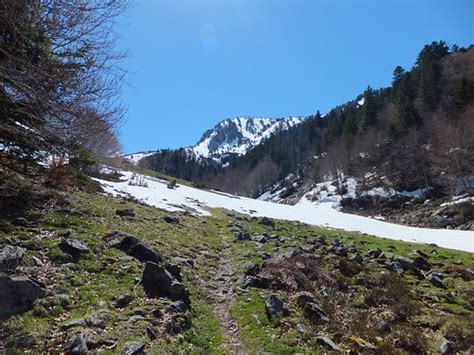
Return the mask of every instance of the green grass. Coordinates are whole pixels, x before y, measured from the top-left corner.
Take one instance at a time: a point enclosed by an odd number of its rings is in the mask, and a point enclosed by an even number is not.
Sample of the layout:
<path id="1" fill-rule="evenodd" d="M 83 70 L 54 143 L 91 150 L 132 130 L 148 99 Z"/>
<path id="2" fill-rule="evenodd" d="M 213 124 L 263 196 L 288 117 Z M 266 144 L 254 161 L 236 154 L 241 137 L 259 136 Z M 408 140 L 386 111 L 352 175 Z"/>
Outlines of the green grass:
<path id="1" fill-rule="evenodd" d="M 259 252 L 274 253 L 275 242 L 271 241 L 258 248 L 254 242 L 235 242 L 229 222 L 240 222 L 243 231 L 255 234 L 268 233 L 295 237 L 281 247 L 300 247 L 305 245 L 303 236 L 324 236 L 329 243 L 336 239 L 342 240 L 345 245 L 357 247 L 363 256 L 370 249 L 379 248 L 389 253 L 407 256 L 415 250 L 421 250 L 428 254 L 430 263 L 444 263 L 436 269 L 455 267 L 461 269 L 474 267 L 474 259 L 471 253 L 457 251 L 413 243 L 407 243 L 337 230 L 329 230 L 293 222 L 278 221 L 273 228 L 259 224 L 257 219 L 218 209 L 212 210 L 213 217 L 196 217 L 179 214 L 180 225 L 164 223 L 163 216 L 170 213 L 155 208 L 102 195 L 76 191 L 66 193 L 71 202 L 66 213 L 59 208 L 33 212 L 40 218 L 36 229 L 16 228 L 0 235 L 3 241 L 7 238 L 27 247 L 29 256 L 46 257 L 48 269 L 42 280 L 51 291 L 67 291 L 70 296 L 70 305 L 59 305 L 48 298 L 37 302 L 32 310 L 4 321 L 0 327 L 17 333 L 32 333 L 47 352 L 60 349 L 68 337 L 80 329 L 61 331 L 58 326 L 88 315 L 97 310 L 100 302 L 105 300 L 111 311 L 109 326 L 100 332 L 100 338 L 112 338 L 117 340 L 116 348 L 99 352 L 109 354 L 120 352 L 125 345 L 132 341 L 144 341 L 149 353 L 225 353 L 225 339 L 221 333 L 218 320 L 213 313 L 209 292 L 204 285 L 214 276 L 222 251 L 222 242 L 229 243 L 236 279 L 241 273 L 246 261 L 263 262 Z M 107 236 L 112 230 L 119 230 L 135 235 L 159 251 L 165 259 L 172 262 L 174 257 L 190 258 L 195 261 L 196 269 L 181 267 L 185 284 L 192 293 L 192 326 L 181 337 L 164 335 L 153 341 L 146 338 L 145 329 L 151 323 L 142 321 L 132 324 L 127 321 L 135 312 L 143 311 L 146 315 L 156 308 L 163 309 L 169 302 L 163 299 L 147 299 L 141 286 L 136 286 L 143 272 L 143 264 L 127 257 L 124 253 L 106 246 Z M 290 317 L 270 322 L 265 314 L 264 299 L 267 291 L 252 290 L 237 297 L 231 312 L 237 319 L 244 348 L 250 352 L 286 353 L 322 351 L 311 338 L 304 337 L 295 330 L 296 324 L 306 322 L 295 307 Z M 472 317 L 472 294 L 473 282 L 456 277 L 446 279 L 451 288 L 447 291 L 436 288 L 427 282 L 418 280 L 414 275 L 407 274 L 404 279 L 409 283 L 421 306 L 420 322 L 434 323 L 441 328 L 447 322 Z M 82 240 L 91 250 L 90 254 L 74 264 L 62 264 L 63 253 L 59 247 L 61 236 L 69 231 L 72 237 Z M 115 310 L 112 306 L 115 299 L 124 292 L 133 292 L 135 297 L 129 306 L 121 310 Z M 364 303 L 358 288 L 349 280 L 356 293 L 349 303 L 356 311 L 365 312 Z M 133 208 L 137 217 L 128 219 L 115 216 L 115 209 Z M 375 277 L 384 269 L 373 264 L 366 277 Z M 440 295 L 440 302 L 432 303 L 424 297 L 433 291 Z M 454 303 L 447 302 L 447 293 L 453 290 L 458 294 Z M 161 321 L 150 318 L 155 327 L 159 330 Z M 145 172 L 153 176 L 164 178 L 161 174 Z M 461 327 L 466 329 L 468 322 L 461 322 Z"/>

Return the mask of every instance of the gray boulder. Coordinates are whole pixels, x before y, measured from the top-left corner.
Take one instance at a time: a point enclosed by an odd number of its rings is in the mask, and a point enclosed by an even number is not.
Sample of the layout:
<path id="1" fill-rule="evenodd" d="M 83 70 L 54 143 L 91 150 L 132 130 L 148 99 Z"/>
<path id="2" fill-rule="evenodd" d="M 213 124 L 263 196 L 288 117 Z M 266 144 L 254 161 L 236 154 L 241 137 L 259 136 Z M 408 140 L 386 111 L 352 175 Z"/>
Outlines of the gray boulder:
<path id="1" fill-rule="evenodd" d="M 126 217 L 135 217 L 135 213 L 133 209 L 127 208 L 125 209 L 117 209 L 115 212 L 115 213 L 117 216 Z"/>
<path id="2" fill-rule="evenodd" d="M 317 303 L 317 299 L 316 298 L 311 292 L 302 291 L 297 293 L 296 292 L 295 298 L 298 305 L 298 306 L 303 307 L 307 304 L 310 303 Z"/>
<path id="3" fill-rule="evenodd" d="M 115 231 L 110 234 L 113 238 L 107 245 L 110 247 L 118 249 L 135 258 L 142 262 L 151 262 L 158 263 L 162 261 L 162 257 L 159 253 L 136 237 L 132 235 L 123 232 Z"/>
<path id="4" fill-rule="evenodd" d="M 144 354 L 145 344 L 140 342 L 135 342 L 127 345 L 122 352 L 123 355 L 135 355 Z"/>
<path id="5" fill-rule="evenodd" d="M 440 288 L 447 289 L 448 287 L 441 278 L 433 274 L 430 274 L 427 278 L 428 281 L 434 286 Z"/>
<path id="6" fill-rule="evenodd" d="M 277 317 L 281 317 L 288 316 L 290 313 L 289 306 L 275 295 L 271 295 L 266 299 L 265 303 L 266 309 L 266 313 L 269 319 L 272 319 Z"/>
<path id="7" fill-rule="evenodd" d="M 168 223 L 170 223 L 179 224 L 180 222 L 179 218 L 175 216 L 169 215 L 167 215 L 163 217 L 163 220 Z"/>
<path id="8" fill-rule="evenodd" d="M 188 304 L 190 303 L 190 294 L 182 283 L 177 280 L 172 274 L 163 267 L 153 262 L 147 262 L 143 273 L 142 284 L 148 297 L 168 297 L 174 300 L 182 300 Z"/>
<path id="9" fill-rule="evenodd" d="M 15 314 L 21 313 L 31 308 L 36 299 L 47 296 L 47 292 L 40 283 L 28 278 L 22 277 L 11 277 L 4 275 L 0 275 L 0 318 L 7 318 Z"/>
<path id="10" fill-rule="evenodd" d="M 320 306 L 318 303 L 314 302 L 309 302 L 303 307 L 303 311 L 306 317 L 315 323 L 319 323 L 317 324 L 329 322 L 329 318 L 328 316 Z"/>
<path id="11" fill-rule="evenodd" d="M 24 248 L 17 247 L 9 245 L 6 245 L 0 253 L 0 271 L 7 270 L 12 270 L 16 269 L 19 265 L 26 251 Z"/>
<path id="12" fill-rule="evenodd" d="M 81 241 L 74 238 L 68 238 L 61 241 L 60 245 L 60 249 L 66 253 L 70 254 L 75 261 L 77 261 L 81 256 L 89 253 L 89 250 L 87 246 Z"/>
<path id="13" fill-rule="evenodd" d="M 67 354 L 74 355 L 86 355 L 88 351 L 87 342 L 87 338 L 86 334 L 82 333 L 80 333 L 75 335 L 70 339 L 66 345 L 65 349 L 65 353 Z"/>
<path id="14" fill-rule="evenodd" d="M 267 226 L 274 227 L 274 221 L 271 219 L 267 217 L 263 217 L 259 222 L 261 224 Z"/>
<path id="15" fill-rule="evenodd" d="M 254 276 L 257 275 L 260 271 L 261 267 L 257 263 L 248 261 L 250 262 L 246 262 L 243 267 L 245 276 L 246 275 Z"/>

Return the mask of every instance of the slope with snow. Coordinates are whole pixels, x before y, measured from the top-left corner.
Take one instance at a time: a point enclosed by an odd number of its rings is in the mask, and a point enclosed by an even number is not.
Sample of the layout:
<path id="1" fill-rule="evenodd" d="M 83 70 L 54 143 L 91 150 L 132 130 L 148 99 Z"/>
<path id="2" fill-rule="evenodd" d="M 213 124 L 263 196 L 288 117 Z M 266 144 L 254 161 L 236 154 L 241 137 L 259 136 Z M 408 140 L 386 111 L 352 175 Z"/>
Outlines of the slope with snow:
<path id="1" fill-rule="evenodd" d="M 145 203 L 169 211 L 190 211 L 196 215 L 210 216 L 209 208 L 223 208 L 254 216 L 264 216 L 277 219 L 297 221 L 313 225 L 360 232 L 391 239 L 422 243 L 434 243 L 442 247 L 474 252 L 474 235 L 473 231 L 443 230 L 411 227 L 393 224 L 365 217 L 343 213 L 334 208 L 332 202 L 321 202 L 316 204 L 304 196 L 298 204 L 292 206 L 235 196 L 214 191 L 206 191 L 182 185 L 178 185 L 176 189 L 167 188 L 167 182 L 149 177 L 144 177 L 147 187 L 128 185 L 133 173 L 127 172 L 122 172 L 124 176 L 123 182 L 111 182 L 97 179 L 101 184 L 106 192 L 118 196 L 132 196 Z"/>

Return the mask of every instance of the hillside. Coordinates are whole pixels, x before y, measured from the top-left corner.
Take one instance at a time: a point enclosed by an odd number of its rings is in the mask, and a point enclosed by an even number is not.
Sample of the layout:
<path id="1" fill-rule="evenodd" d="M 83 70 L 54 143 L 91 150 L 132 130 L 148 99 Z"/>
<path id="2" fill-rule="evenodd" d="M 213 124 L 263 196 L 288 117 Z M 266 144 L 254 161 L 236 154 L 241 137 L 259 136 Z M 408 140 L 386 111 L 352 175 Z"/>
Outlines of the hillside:
<path id="1" fill-rule="evenodd" d="M 331 230 L 300 223 L 252 216 L 263 212 L 244 210 L 245 215 L 215 206 L 240 198 L 193 189 L 179 184 L 172 189 L 152 178 L 142 175 L 143 186 L 118 182 L 115 173 L 108 172 L 100 183 L 123 191 L 123 197 L 116 198 L 94 192 L 71 190 L 65 193 L 36 186 L 37 204 L 18 217 L 3 220 L 1 232 L 1 263 L 4 273 L 0 279 L 1 351 L 34 351 L 79 353 L 201 352 L 293 352 L 345 350 L 391 353 L 401 350 L 414 353 L 440 351 L 469 352 L 472 337 L 473 289 L 472 253 L 444 249 L 433 244 L 414 244 L 338 230 Z M 160 208 L 153 207 L 157 183 L 164 187 Z M 25 282 L 22 287 L 12 290 L 18 282 Z M 206 195 L 213 195 L 215 205 L 208 206 L 212 199 Z M 168 278 L 175 287 L 165 286 Z"/>

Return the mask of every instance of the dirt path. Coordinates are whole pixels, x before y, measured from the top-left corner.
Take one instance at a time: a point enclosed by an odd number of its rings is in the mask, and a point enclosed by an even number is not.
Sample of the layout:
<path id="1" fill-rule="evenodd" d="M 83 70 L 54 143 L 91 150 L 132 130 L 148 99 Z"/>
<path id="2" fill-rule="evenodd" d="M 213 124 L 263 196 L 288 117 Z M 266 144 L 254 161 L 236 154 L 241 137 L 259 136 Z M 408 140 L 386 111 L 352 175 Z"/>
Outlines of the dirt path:
<path id="1" fill-rule="evenodd" d="M 211 282 L 212 291 L 210 292 L 215 296 L 214 313 L 219 322 L 221 330 L 225 340 L 225 348 L 232 354 L 244 354 L 245 352 L 239 336 L 239 331 L 236 319 L 234 317 L 231 312 L 233 306 L 235 301 L 235 296 L 231 278 L 233 274 L 232 259 L 232 252 L 231 248 L 227 242 L 223 240 L 222 245 L 222 253 L 220 254 L 219 265 L 215 275 Z"/>

